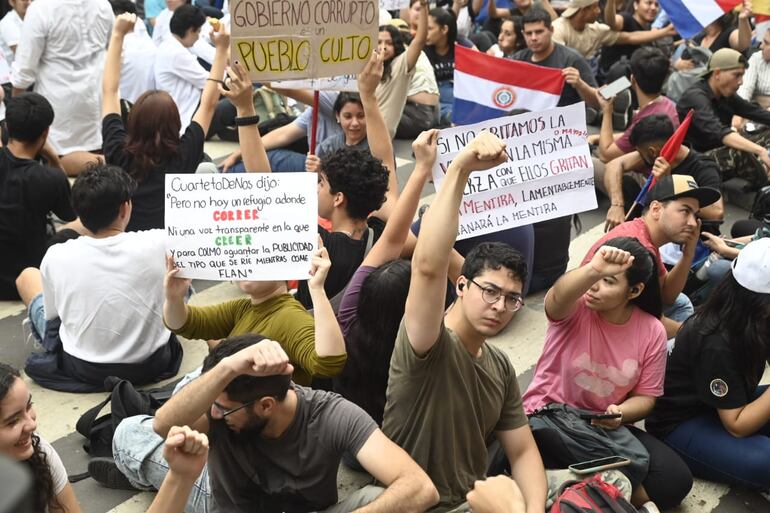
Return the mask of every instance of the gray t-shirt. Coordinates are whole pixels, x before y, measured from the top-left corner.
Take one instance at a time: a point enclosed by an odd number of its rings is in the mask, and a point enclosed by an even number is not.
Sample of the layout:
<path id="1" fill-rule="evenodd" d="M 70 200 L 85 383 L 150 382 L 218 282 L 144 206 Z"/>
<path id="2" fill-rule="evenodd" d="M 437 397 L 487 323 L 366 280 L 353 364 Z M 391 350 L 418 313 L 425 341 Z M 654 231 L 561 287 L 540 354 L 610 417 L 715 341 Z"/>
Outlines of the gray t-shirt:
<path id="1" fill-rule="evenodd" d="M 357 150 L 362 150 L 369 151 L 368 139 L 366 137 L 356 144 L 351 146 L 346 145 L 344 133 L 340 133 L 326 139 L 321 142 L 318 146 L 316 153 L 318 157 L 323 158 L 340 149 L 347 148 Z"/>
<path id="2" fill-rule="evenodd" d="M 481 356 L 477 358 L 470 355 L 454 332 L 443 326 L 437 342 L 425 356 L 417 357 L 410 344 L 403 321 L 396 339 L 392 355 L 383 425 L 384 433 L 409 453 L 412 457 L 427 473 L 439 491 L 440 503 L 434 511 L 447 511 L 464 502 L 466 493 L 472 489 L 475 480 L 484 478 L 488 465 L 487 447 L 496 432 L 516 429 L 527 424 L 515 371 L 507 356 L 499 349 L 487 343 L 482 346 Z"/>
<path id="3" fill-rule="evenodd" d="M 588 63 L 583 56 L 574 50 L 558 43 L 554 43 L 554 51 L 544 60 L 537 62 L 533 62 L 533 52 L 527 48 L 517 51 L 511 59 L 520 61 L 529 62 L 537 65 L 552 68 L 561 69 L 572 67 L 577 69 L 582 80 L 592 87 L 597 87 L 597 83 L 594 75 Z M 580 102 L 582 99 L 576 89 L 572 86 L 565 83 L 558 106 L 565 106 Z"/>
<path id="4" fill-rule="evenodd" d="M 341 134 L 342 130 L 337 122 L 333 107 L 336 100 L 339 94 L 337 91 L 321 91 L 319 95 L 319 112 L 317 130 L 317 141 L 322 141 L 337 134 Z M 305 109 L 293 122 L 307 134 L 308 145 L 310 145 L 311 139 L 311 131 L 313 109 L 312 106 Z"/>
<path id="5" fill-rule="evenodd" d="M 359 407 L 336 394 L 293 385 L 297 395 L 297 408 L 293 422 L 279 439 L 266 439 L 257 435 L 247 439 L 230 430 L 222 420 L 210 420 L 211 450 L 208 463 L 213 499 L 212 513 L 301 513 L 322 510 L 337 503 L 337 472 L 343 453 L 357 454 L 377 427 L 376 423 Z"/>

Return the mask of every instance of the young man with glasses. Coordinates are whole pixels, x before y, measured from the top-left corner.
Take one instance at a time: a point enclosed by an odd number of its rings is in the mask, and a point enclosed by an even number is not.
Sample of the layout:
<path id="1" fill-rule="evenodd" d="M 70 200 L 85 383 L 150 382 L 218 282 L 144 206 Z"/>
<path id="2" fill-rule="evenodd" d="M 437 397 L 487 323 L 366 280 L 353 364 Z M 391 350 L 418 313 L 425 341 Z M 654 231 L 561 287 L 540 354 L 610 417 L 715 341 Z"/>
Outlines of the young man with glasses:
<path id="1" fill-rule="evenodd" d="M 505 144 L 489 132 L 482 132 L 459 153 L 448 169 L 445 179 L 430 209 L 424 216 L 412 262 L 412 272 L 404 319 L 396 340 L 391 363 L 383 431 L 406 450 L 428 473 L 440 493 L 439 511 L 467 511 L 466 495 L 473 487 L 475 481 L 486 476 L 488 459 L 487 442 L 495 435 L 510 462 L 513 476 L 522 491 L 529 513 L 541 512 L 545 509 L 546 483 L 542 462 L 522 408 L 522 401 L 514 370 L 506 355 L 486 341 L 487 337 L 497 335 L 510 321 L 523 304 L 521 294 L 526 277 L 526 265 L 521 254 L 503 243 L 483 243 L 468 253 L 456 286 L 457 299 L 445 313 L 444 302 L 449 256 L 457 234 L 460 202 L 471 171 L 490 169 L 506 160 Z"/>
<path id="2" fill-rule="evenodd" d="M 212 445 L 208 462 L 187 500 L 186 512 L 269 513 L 311 511 L 328 513 L 367 512 L 423 512 L 438 501 L 437 493 L 429 478 L 409 456 L 381 432 L 374 421 L 360 408 L 336 394 L 295 385 L 290 379 L 294 368 L 280 344 L 255 334 L 247 334 L 229 338 L 217 345 L 205 359 L 201 376 L 184 387 L 159 410 L 153 422 L 153 429 L 164 439 L 174 425 L 187 426 L 207 435 Z M 342 457 L 347 451 L 383 486 L 365 486 L 338 503 L 337 473 Z M 164 476 L 149 476 L 144 474 L 163 472 L 154 465 L 142 465 L 130 478 L 155 480 Z M 128 463 L 136 449 L 124 443 L 116 458 Z"/>

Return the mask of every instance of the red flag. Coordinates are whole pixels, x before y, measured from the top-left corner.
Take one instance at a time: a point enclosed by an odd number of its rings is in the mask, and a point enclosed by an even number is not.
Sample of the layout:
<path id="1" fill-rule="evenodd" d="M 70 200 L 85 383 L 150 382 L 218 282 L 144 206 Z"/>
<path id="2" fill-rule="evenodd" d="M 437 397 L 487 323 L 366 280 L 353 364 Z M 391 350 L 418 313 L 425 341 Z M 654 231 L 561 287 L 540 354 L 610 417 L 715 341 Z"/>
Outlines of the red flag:
<path id="1" fill-rule="evenodd" d="M 669 164 L 674 160 L 687 134 L 693 115 L 694 111 L 691 109 L 685 118 L 673 134 L 665 144 L 661 151 L 660 156 L 664 158 Z M 655 185 L 656 180 L 653 178 L 651 186 Z"/>

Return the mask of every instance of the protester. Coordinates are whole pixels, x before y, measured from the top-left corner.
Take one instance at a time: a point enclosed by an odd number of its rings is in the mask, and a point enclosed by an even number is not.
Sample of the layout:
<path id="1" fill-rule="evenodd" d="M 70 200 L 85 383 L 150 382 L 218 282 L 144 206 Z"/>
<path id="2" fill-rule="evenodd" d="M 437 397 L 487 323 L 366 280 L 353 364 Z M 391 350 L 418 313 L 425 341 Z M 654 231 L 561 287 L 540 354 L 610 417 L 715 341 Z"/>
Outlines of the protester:
<path id="1" fill-rule="evenodd" d="M 121 73 L 121 54 L 125 35 L 131 33 L 136 22 L 136 15 L 122 14 L 116 20 L 110 42 L 103 81 L 102 130 L 104 138 L 104 153 L 107 163 L 119 166 L 131 175 L 138 183 L 131 219 L 127 227 L 129 231 L 145 230 L 164 227 L 165 173 L 193 173 L 203 158 L 203 144 L 219 95 L 218 82 L 223 75 L 229 47 L 229 35 L 216 31 L 213 36 L 217 46 L 217 57 L 204 87 L 200 102 L 191 121 L 180 137 L 180 112 L 171 95 L 164 91 L 152 90 L 141 95 L 131 110 L 125 125 L 122 118 L 118 92 Z M 254 114 L 250 83 L 241 85 L 227 93 L 246 122 Z M 180 43 L 173 37 L 166 42 L 170 45 Z"/>
<path id="2" fill-rule="evenodd" d="M 166 0 L 166 8 L 161 11 L 155 19 L 152 34 L 152 39 L 156 46 L 160 47 L 166 39 L 172 36 L 173 32 L 171 29 L 171 19 L 178 8 L 184 5 L 190 6 L 190 0 Z M 215 55 L 214 49 L 207 41 L 210 37 L 212 27 L 208 24 L 203 24 L 197 38 L 190 38 L 190 42 L 189 51 L 198 58 L 209 65 L 214 63 Z"/>
<path id="3" fill-rule="evenodd" d="M 41 385 L 55 390 L 75 392 L 103 392 L 106 377 L 117 376 L 138 385 L 156 382 L 175 375 L 181 363 L 182 348 L 175 336 L 162 324 L 163 291 L 158 285 L 164 277 L 165 235 L 163 230 L 124 233 L 131 214 L 131 198 L 136 186 L 135 181 L 119 167 L 102 165 L 93 167 L 81 173 L 72 188 L 72 200 L 75 211 L 90 235 L 52 246 L 43 259 L 39 270 L 33 267 L 25 269 L 17 279 L 18 293 L 28 308 L 33 330 L 45 349 L 45 353 L 33 353 L 27 361 L 25 372 Z"/>
<path id="4" fill-rule="evenodd" d="M 53 169 L 37 162 L 36 157 L 45 144 L 49 128 L 54 118 L 54 112 L 49 102 L 37 93 L 24 93 L 8 100 L 6 120 L 9 139 L 7 146 L 0 149 L 0 242 L 4 250 L 0 253 L 0 300 L 12 300 L 19 299 L 15 284 L 16 277 L 27 267 L 39 267 L 48 245 L 48 213 L 53 212 L 63 221 L 72 221 L 76 217 L 70 203 L 70 187 L 66 175 L 58 169 Z"/>
<path id="5" fill-rule="evenodd" d="M 574 49 L 585 58 L 594 63 L 598 67 L 597 53 L 601 48 L 618 44 L 623 45 L 639 45 L 652 42 L 659 39 L 676 35 L 676 31 L 672 25 L 664 28 L 630 32 L 619 31 L 616 17 L 615 0 L 608 0 L 605 9 L 605 20 L 611 20 L 611 25 L 596 21 L 601 12 L 598 0 L 572 0 L 561 16 L 553 22 L 554 31 L 553 35 L 554 41 Z"/>
<path id="6" fill-rule="evenodd" d="M 154 71 L 155 56 L 157 51 L 148 33 L 144 22 L 134 23 L 133 31 L 125 34 L 123 41 L 120 77 L 120 99 L 133 103 L 145 92 L 155 88 Z M 130 0 L 111 0 L 112 9 L 116 17 L 124 13 L 137 14 L 135 3 Z"/>
<path id="7" fill-rule="evenodd" d="M 606 215 L 605 232 L 624 222 L 630 211 L 632 218 L 637 217 L 639 208 L 632 208 L 646 178 L 652 173 L 657 178 L 672 174 L 688 175 L 693 177 L 700 187 L 708 187 L 720 191 L 722 181 L 715 161 L 683 145 L 679 149 L 672 162 L 667 162 L 660 154 L 663 147 L 674 134 L 674 127 L 667 114 L 658 114 L 646 117 L 637 123 L 631 131 L 629 142 L 635 150 L 608 163 L 604 180 L 606 188 L 611 204 Z M 703 220 L 722 221 L 724 217 L 724 206 L 721 198 L 710 205 L 702 207 L 699 211 L 699 218 Z"/>
<path id="8" fill-rule="evenodd" d="M 746 72 L 743 77 L 743 82 L 737 93 L 740 97 L 749 102 L 755 102 L 765 109 L 770 108 L 770 32 L 765 32 L 761 42 L 761 50 L 752 54 L 748 61 Z M 733 125 L 742 125 L 741 120 L 733 120 Z"/>
<path id="9" fill-rule="evenodd" d="M 54 109 L 55 117 L 49 133 L 47 155 L 51 163 L 62 167 L 70 176 L 75 176 L 89 164 L 103 160 L 95 154 L 101 148 L 102 142 L 99 126 L 99 109 L 101 105 L 99 82 L 110 30 L 114 19 L 109 3 L 99 0 L 37 0 L 28 7 L 13 65 L 11 78 L 14 96 L 31 88 L 49 101 Z"/>
<path id="10" fill-rule="evenodd" d="M 619 470 L 629 477 L 634 487 L 632 502 L 639 508 L 652 501 L 661 508 L 671 508 L 680 503 L 692 487 L 692 478 L 687 468 L 672 450 L 632 424 L 645 418 L 651 412 L 657 398 L 662 395 L 667 351 L 665 330 L 659 319 L 662 309 L 656 266 L 653 256 L 633 237 L 617 237 L 604 241 L 588 263 L 560 278 L 546 296 L 544 309 L 549 322 L 544 349 L 535 369 L 533 381 L 524 395 L 524 405 L 546 468 L 566 468 L 572 464 L 611 455 L 630 457 L 632 464 Z M 607 420 L 581 420 L 581 412 L 620 414 L 619 418 Z M 556 428 L 561 424 L 553 416 L 572 424 L 570 430 Z"/>
<path id="11" fill-rule="evenodd" d="M 334 135 L 325 139 L 319 143 L 315 154 L 309 153 L 305 162 L 305 170 L 312 172 L 318 172 L 320 165 L 321 159 L 330 155 L 336 151 L 345 148 L 354 150 L 369 151 L 369 145 L 367 136 L 365 112 L 359 94 L 343 92 L 338 95 L 333 107 L 336 119 L 343 133 Z"/>
<path id="12" fill-rule="evenodd" d="M 324 511 L 346 513 L 368 504 L 374 508 L 387 505 L 394 510 L 417 513 L 425 510 L 437 502 L 437 493 L 429 478 L 399 447 L 386 438 L 371 419 L 359 408 L 335 394 L 303 388 L 290 382 L 292 366 L 279 344 L 256 335 L 243 335 L 223 341 L 205 358 L 202 376 L 187 385 L 158 410 L 152 426 L 161 437 L 165 436 L 172 425 L 186 425 L 208 434 L 212 444 L 206 476 L 210 479 L 212 508 L 217 511 L 246 512 L 259 511 Z M 368 486 L 354 492 L 337 505 L 337 469 L 344 453 L 352 454 L 369 473 L 386 487 Z M 202 475 L 195 487 L 196 491 L 205 486 Z"/>
<path id="13" fill-rule="evenodd" d="M 747 51 L 751 45 L 752 35 L 750 2 L 744 0 L 741 12 L 738 16 L 737 27 L 734 12 L 728 12 L 707 25 L 702 32 L 693 38 L 692 43 L 696 46 L 706 49 L 713 54 L 722 49 L 732 49 L 742 53 Z M 688 47 L 684 47 L 680 58 L 674 60 L 674 69 L 681 71 L 694 68 L 694 63 Z"/>
<path id="14" fill-rule="evenodd" d="M 770 239 L 764 238 L 747 244 L 733 263 L 731 269 L 704 304 L 679 332 L 667 366 L 664 393 L 646 424 L 647 429 L 679 453 L 696 477 L 724 483 L 738 484 L 767 492 L 770 488 L 770 411 L 768 385 L 759 385 L 766 363 L 770 359 L 768 321 L 770 302 Z"/>
<path id="15" fill-rule="evenodd" d="M 706 152 L 716 160 L 721 171 L 724 181 L 736 176 L 746 179 L 753 190 L 767 183 L 770 172 L 770 158 L 767 147 L 770 142 L 770 130 L 765 129 L 755 134 L 742 135 L 732 129 L 733 115 L 770 125 L 770 113 L 758 105 L 747 102 L 737 94 L 746 68 L 746 59 L 737 51 L 725 48 L 714 53 L 709 60 L 705 76 L 686 91 L 676 105 L 681 121 L 690 110 L 694 110 L 693 122 L 685 140 L 696 151 Z"/>
<path id="16" fill-rule="evenodd" d="M 692 177 L 687 175 L 662 175 L 646 195 L 645 208 L 641 217 L 621 224 L 609 231 L 594 244 L 583 260 L 582 265 L 588 263 L 599 248 L 607 241 L 616 237 L 626 236 L 636 238 L 655 258 L 660 280 L 661 297 L 664 306 L 662 319 L 669 337 L 673 337 L 681 325 L 692 313 L 692 303 L 682 292 L 690 270 L 700 232 L 701 223 L 697 216 L 699 210 L 719 200 L 720 194 L 718 190 L 706 187 L 700 187 Z M 678 263 L 668 272 L 661 259 L 659 247 L 672 241 L 682 247 L 682 256 Z"/>
<path id="17" fill-rule="evenodd" d="M 524 48 L 525 46 L 521 23 L 521 18 L 508 17 L 502 19 L 500 31 L 496 44 L 491 47 L 486 53 L 497 57 L 510 58 L 512 59 L 515 52 Z"/>
<path id="18" fill-rule="evenodd" d="M 450 165 L 442 185 L 431 207 L 426 213 L 413 257 L 412 272 L 404 319 L 398 333 L 392 357 L 382 431 L 411 454 L 432 479 L 440 494 L 439 511 L 446 511 L 462 505 L 475 480 L 485 477 L 488 463 L 487 446 L 494 434 L 506 454 L 514 478 L 522 491 L 529 511 L 541 511 L 545 508 L 546 482 L 541 460 L 523 412 L 515 373 L 506 355 L 485 340 L 503 330 L 523 303 L 521 295 L 527 270 L 520 254 L 502 243 L 481 244 L 467 256 L 456 286 L 457 300 L 446 313 L 444 300 L 451 248 L 457 234 L 460 203 L 470 172 L 493 168 L 506 160 L 505 144 L 489 132 L 482 132 L 463 148 Z"/>
<path id="19" fill-rule="evenodd" d="M 21 32 L 22 24 L 31 0 L 9 0 L 9 4 L 11 8 L 0 21 L 0 49 L 5 56 L 9 66 L 13 63 L 15 53 L 21 37 Z"/>

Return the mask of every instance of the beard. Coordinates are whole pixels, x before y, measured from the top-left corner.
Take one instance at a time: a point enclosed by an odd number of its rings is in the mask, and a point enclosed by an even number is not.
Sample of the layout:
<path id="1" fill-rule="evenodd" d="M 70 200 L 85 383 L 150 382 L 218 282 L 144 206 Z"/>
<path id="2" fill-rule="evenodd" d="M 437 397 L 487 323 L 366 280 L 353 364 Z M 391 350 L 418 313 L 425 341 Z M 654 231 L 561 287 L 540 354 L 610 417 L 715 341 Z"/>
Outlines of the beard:
<path id="1" fill-rule="evenodd" d="M 244 441 L 251 440 L 255 437 L 261 435 L 268 422 L 268 419 L 259 416 L 253 412 L 249 412 L 249 417 L 247 422 L 241 429 L 236 432 L 234 430 L 234 436 Z"/>

